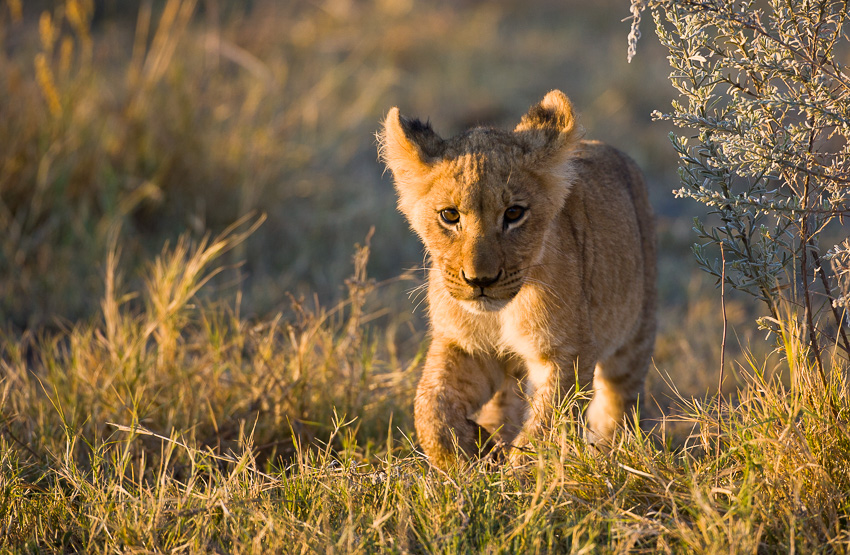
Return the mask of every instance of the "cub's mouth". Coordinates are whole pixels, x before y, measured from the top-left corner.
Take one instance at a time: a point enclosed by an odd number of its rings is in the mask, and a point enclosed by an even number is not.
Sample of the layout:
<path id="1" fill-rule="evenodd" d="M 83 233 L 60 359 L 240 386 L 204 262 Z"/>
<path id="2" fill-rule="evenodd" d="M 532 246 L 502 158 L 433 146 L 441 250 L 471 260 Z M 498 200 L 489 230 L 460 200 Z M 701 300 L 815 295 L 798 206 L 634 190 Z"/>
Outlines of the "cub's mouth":
<path id="1" fill-rule="evenodd" d="M 509 304 L 517 294 L 522 286 L 523 279 L 517 275 L 500 271 L 493 279 L 468 278 L 461 269 L 458 273 L 444 267 L 443 274 L 443 281 L 447 291 L 454 299 L 462 301 L 462 306 L 473 312 L 480 313 L 499 311 Z"/>

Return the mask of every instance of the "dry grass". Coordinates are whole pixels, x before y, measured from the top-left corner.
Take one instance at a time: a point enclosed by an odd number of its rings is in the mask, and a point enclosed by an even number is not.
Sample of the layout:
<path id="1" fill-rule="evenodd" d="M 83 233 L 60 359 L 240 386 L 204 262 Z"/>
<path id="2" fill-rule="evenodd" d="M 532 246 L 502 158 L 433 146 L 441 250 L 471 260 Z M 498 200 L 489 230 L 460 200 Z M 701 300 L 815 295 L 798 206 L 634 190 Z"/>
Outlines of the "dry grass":
<path id="1" fill-rule="evenodd" d="M 102 318 L 57 333 L 3 338 L 0 388 L 0 534 L 6 547 L 18 550 L 232 552 L 300 551 L 407 552 L 696 551 L 844 551 L 848 546 L 850 440 L 845 426 L 850 409 L 844 364 L 836 359 L 829 384 L 818 380 L 795 328 L 786 328 L 781 350 L 771 359 L 739 369 L 744 379 L 734 400 L 719 413 L 714 398 L 676 397 L 679 410 L 669 411 L 654 428 L 630 430 L 609 453 L 587 446 L 569 416 L 579 399 L 565 399 L 554 434 L 538 444 L 539 458 L 524 470 L 463 465 L 446 474 L 432 470 L 413 444 L 410 409 L 418 359 L 401 363 L 391 329 L 373 327 L 365 307 L 369 296 L 381 293 L 364 273 L 368 247 L 359 250 L 347 300 L 332 310 L 297 305 L 297 318 L 247 322 L 235 306 L 213 306 L 198 300 L 198 289 L 219 271 L 220 256 L 239 245 L 257 222 L 244 221 L 224 235 L 195 244 L 182 240 L 164 251 L 149 268 L 143 289 L 125 293 L 116 275 L 118 256 L 110 257 Z M 689 429 L 689 434 L 678 433 L 670 418 Z"/>

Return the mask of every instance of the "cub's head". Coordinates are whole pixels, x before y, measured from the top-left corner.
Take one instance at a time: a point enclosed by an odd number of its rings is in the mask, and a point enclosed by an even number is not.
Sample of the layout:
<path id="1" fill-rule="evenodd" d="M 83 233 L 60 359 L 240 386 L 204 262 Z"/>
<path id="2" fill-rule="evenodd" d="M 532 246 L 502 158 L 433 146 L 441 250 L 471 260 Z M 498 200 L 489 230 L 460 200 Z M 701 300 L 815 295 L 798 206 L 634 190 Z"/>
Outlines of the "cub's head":
<path id="1" fill-rule="evenodd" d="M 521 290 L 531 268 L 540 263 L 539 257 L 550 225 L 560 210 L 571 187 L 571 157 L 579 142 L 580 132 L 570 102 L 561 91 L 552 91 L 538 104 L 532 107 L 513 131 L 477 127 L 450 139 L 440 138 L 428 124 L 402 117 L 397 108 L 392 108 L 387 116 L 381 136 L 381 155 L 394 176 L 400 208 L 424 243 L 434 265 L 430 279 L 433 285 L 441 283 L 449 293 L 472 312 L 500 310 Z"/>

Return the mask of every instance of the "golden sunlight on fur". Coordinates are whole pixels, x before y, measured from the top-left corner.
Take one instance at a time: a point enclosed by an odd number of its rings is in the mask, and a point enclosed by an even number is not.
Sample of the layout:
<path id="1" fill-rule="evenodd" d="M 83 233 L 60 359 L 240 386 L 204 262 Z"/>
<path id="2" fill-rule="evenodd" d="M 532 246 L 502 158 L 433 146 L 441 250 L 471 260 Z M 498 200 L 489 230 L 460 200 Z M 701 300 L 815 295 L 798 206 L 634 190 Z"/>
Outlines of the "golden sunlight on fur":
<path id="1" fill-rule="evenodd" d="M 589 438 L 608 440 L 635 406 L 643 386 L 655 337 L 656 265 L 654 220 L 641 173 L 632 160 L 616 149 L 597 142 L 583 141 L 570 101 L 561 91 L 552 91 L 538 104 L 532 107 L 513 131 L 477 127 L 450 139 L 441 139 L 428 124 L 402 117 L 396 107 L 389 111 L 381 137 L 381 156 L 394 175 L 400 208 L 424 243 L 430 259 L 428 294 L 432 340 L 415 401 L 415 422 L 418 439 L 433 465 L 445 468 L 455 460 L 457 447 L 469 457 L 508 450 L 514 459 L 531 439 L 545 433 L 557 401 L 578 385 L 595 389 L 586 413 Z"/>

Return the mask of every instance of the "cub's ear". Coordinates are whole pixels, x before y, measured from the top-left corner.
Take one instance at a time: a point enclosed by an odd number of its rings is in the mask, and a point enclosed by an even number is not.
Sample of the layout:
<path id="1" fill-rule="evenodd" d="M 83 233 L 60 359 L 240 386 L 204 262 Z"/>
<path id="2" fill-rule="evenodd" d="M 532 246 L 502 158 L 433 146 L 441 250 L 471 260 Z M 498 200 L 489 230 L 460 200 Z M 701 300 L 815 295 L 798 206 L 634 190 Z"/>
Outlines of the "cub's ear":
<path id="1" fill-rule="evenodd" d="M 414 201 L 425 192 L 426 180 L 434 165 L 441 157 L 445 149 L 444 141 L 436 134 L 428 123 L 423 123 L 417 119 L 411 120 L 400 115 L 398 108 L 393 107 L 388 114 L 379 137 L 379 153 L 385 164 L 392 171 L 400 198 L 400 205 L 404 211 L 406 202 Z"/>
<path id="2" fill-rule="evenodd" d="M 547 94 L 541 102 L 531 107 L 514 131 L 520 138 L 525 148 L 530 163 L 549 165 L 558 165 L 566 160 L 571 152 L 576 148 L 583 132 L 577 122 L 570 100 L 559 90 L 553 90 Z"/>

